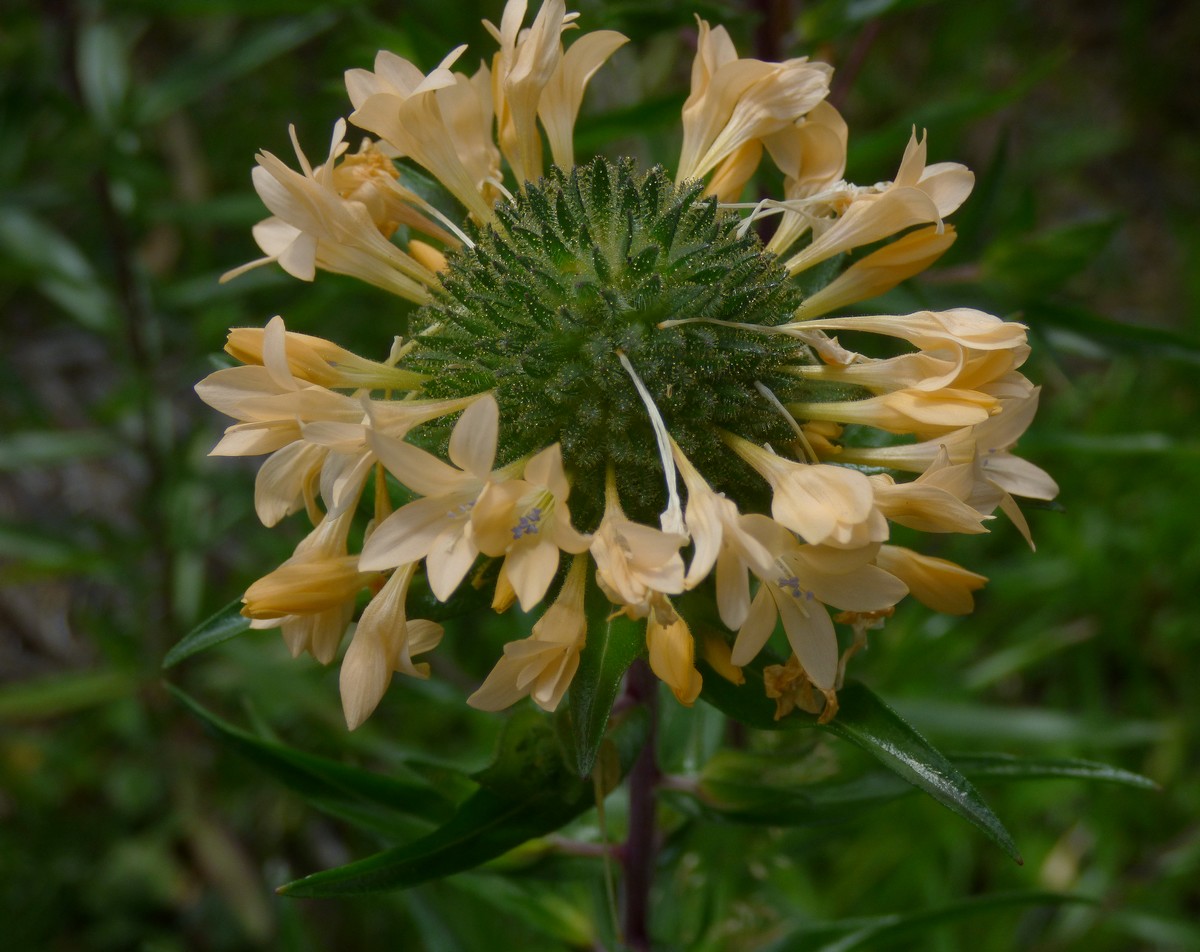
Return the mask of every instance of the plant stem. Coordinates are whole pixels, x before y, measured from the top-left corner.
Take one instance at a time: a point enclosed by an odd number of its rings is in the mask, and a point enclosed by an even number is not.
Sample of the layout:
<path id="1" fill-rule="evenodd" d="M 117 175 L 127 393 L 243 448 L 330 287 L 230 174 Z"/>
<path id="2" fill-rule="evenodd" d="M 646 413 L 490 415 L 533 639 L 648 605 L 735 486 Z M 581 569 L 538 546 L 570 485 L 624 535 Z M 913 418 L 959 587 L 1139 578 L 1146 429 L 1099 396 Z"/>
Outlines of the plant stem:
<path id="1" fill-rule="evenodd" d="M 639 658 L 630 669 L 626 683 L 626 695 L 631 702 L 645 704 L 649 714 L 649 727 L 646 741 L 629 775 L 629 825 L 627 838 L 622 851 L 624 874 L 624 895 L 623 928 L 625 945 L 637 952 L 648 952 L 651 948 L 649 926 L 650 891 L 652 885 L 656 850 L 655 808 L 655 789 L 659 776 L 656 752 L 658 683 L 645 660 Z"/>

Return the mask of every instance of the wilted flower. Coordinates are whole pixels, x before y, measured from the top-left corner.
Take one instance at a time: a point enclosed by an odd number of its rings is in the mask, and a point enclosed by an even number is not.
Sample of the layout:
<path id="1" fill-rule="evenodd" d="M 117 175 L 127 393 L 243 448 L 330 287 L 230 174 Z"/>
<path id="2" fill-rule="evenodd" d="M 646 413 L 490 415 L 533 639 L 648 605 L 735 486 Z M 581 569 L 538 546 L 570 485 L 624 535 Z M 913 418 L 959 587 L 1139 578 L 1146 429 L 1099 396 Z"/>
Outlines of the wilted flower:
<path id="1" fill-rule="evenodd" d="M 499 49 L 470 76 L 456 70 L 462 46 L 427 73 L 391 52 L 345 75 L 354 124 L 378 136 L 351 153 L 339 119 L 324 163 L 314 168 L 296 145 L 297 170 L 262 152 L 253 183 L 273 215 L 254 229 L 266 257 L 230 274 L 271 261 L 305 281 L 322 269 L 352 275 L 417 304 L 408 340 L 375 363 L 317 337 L 288 333 L 277 318 L 263 331 L 235 329 L 227 350 L 246 365 L 216 372 L 196 387 L 203 399 L 235 420 L 214 453 L 266 456 L 255 502 L 268 525 L 303 507 L 316 528 L 285 564 L 249 587 L 244 610 L 257 626 L 280 626 L 291 648 L 331 661 L 365 592 L 369 597 L 343 662 L 341 689 L 347 721 L 354 728 L 377 706 L 395 671 L 424 678 L 430 667 L 411 658 L 438 645 L 440 625 L 408 618 L 408 590 L 420 576 L 449 614 L 485 586 L 496 609 L 531 611 L 556 592 L 526 638 L 512 641 L 470 703 L 494 711 L 527 696 L 548 711 L 559 706 L 586 651 L 618 617 L 644 620 L 648 663 L 684 705 L 693 703 L 705 684 L 696 662 L 736 685 L 779 627 L 791 650 L 786 664 L 767 665 L 760 683 L 784 715 L 796 706 L 832 718 L 846 661 L 907 593 L 941 611 L 969 612 L 983 576 L 889 543 L 892 523 L 921 531 L 981 533 L 996 507 L 1029 532 L 1012 496 L 1054 497 L 1051 477 L 1011 452 L 1035 411 L 1039 391 L 1018 372 L 1029 353 L 1024 327 L 969 308 L 898 315 L 826 316 L 888 290 L 933 263 L 955 240 L 947 219 L 970 194 L 974 176 L 959 163 L 928 163 L 927 137 L 913 132 L 893 181 L 861 186 L 845 181 L 847 124 L 826 100 L 832 68 L 800 57 L 776 64 L 739 56 L 726 30 L 701 21 L 675 172 L 597 157 L 576 165 L 573 129 L 588 83 L 627 39 L 609 30 L 582 34 L 561 0 L 547 0 L 528 25 L 525 0 L 511 0 L 491 33 Z M 737 204 L 765 157 L 783 174 L 783 192 L 769 201 Z M 438 180 L 457 206 L 437 208 L 405 186 L 413 164 Z M 881 359 L 847 349 L 832 334 L 892 337 L 892 356 Z M 856 634 L 843 652 L 829 605 Z M 349 549 L 353 521 L 367 522 L 361 553 Z M 777 227 L 765 246 L 753 229 L 767 215 Z M 357 515 L 373 479 L 373 512 Z M 395 483 L 410 499 L 391 511 Z"/>

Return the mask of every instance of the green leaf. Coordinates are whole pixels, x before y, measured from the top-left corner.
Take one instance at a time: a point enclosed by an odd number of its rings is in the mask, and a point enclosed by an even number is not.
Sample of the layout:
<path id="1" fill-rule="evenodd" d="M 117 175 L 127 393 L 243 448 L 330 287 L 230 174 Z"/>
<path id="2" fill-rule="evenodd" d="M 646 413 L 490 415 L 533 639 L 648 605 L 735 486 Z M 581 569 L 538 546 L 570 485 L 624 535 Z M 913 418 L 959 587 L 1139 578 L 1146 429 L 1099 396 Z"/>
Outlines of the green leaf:
<path id="1" fill-rule="evenodd" d="M 982 264 L 985 278 L 1003 286 L 1006 291 L 1014 292 L 1026 298 L 1034 298 L 1057 291 L 1070 278 L 1091 264 L 1111 239 L 1120 222 L 1112 217 L 1091 221 L 1078 222 L 995 243 L 986 251 Z"/>
<path id="2" fill-rule="evenodd" d="M 569 948 L 594 948 L 597 941 L 592 917 L 585 902 L 573 902 L 558 891 L 546 889 L 542 882 L 486 873 L 466 873 L 453 880 L 453 888 L 487 905 L 489 918 L 493 913 L 515 918 L 531 929 Z M 586 892 L 580 899 L 586 900 Z"/>
<path id="3" fill-rule="evenodd" d="M 12 471 L 26 467 L 49 466 L 70 462 L 83 458 L 107 455 L 116 451 L 120 446 L 111 435 L 100 430 L 82 430 L 40 431 L 34 430 L 7 434 L 0 448 L 0 471 Z"/>
<path id="4" fill-rule="evenodd" d="M 1024 317 L 1034 330 L 1053 328 L 1071 332 L 1103 346 L 1116 355 L 1164 358 L 1190 364 L 1200 363 L 1200 341 L 1193 337 L 1162 328 L 1122 323 L 1080 306 L 1040 301 L 1024 306 Z"/>
<path id="5" fill-rule="evenodd" d="M 10 208 L 0 208 L 0 246 L 12 264 L 17 265 L 25 279 L 87 329 L 95 331 L 112 331 L 119 325 L 119 310 L 109 290 L 79 247 L 61 232 L 22 210 Z"/>
<path id="6" fill-rule="evenodd" d="M 594 805 L 593 784 L 579 777 L 563 760 L 551 721 L 544 716 L 518 714 L 511 719 L 500 742 L 500 754 L 492 766 L 479 775 L 481 789 L 464 801 L 449 821 L 425 837 L 347 865 L 305 877 L 279 888 L 281 894 L 297 897 L 324 898 L 407 887 L 471 869 L 533 839 L 555 831 Z M 640 745 L 623 743 L 627 734 L 643 740 L 647 729 L 646 712 L 639 707 L 624 712 L 615 728 L 617 750 L 630 753 Z M 632 753 L 620 766 L 623 772 L 630 766 Z M 515 781 L 515 791 L 501 785 Z"/>
<path id="7" fill-rule="evenodd" d="M 112 578 L 118 574 L 111 553 L 95 550 L 74 539 L 57 537 L 44 525 L 25 525 L 13 524 L 0 520 L 0 584 L 17 585 L 32 577 L 43 575 L 92 575 Z"/>
<path id="8" fill-rule="evenodd" d="M 839 0 L 827 0 L 823 2 L 805 5 L 798 22 L 807 43 L 812 47 L 838 39 L 863 28 L 868 22 L 916 5 L 923 0 L 860 0 L 850 3 Z"/>
<path id="9" fill-rule="evenodd" d="M 137 682 L 133 675 L 112 670 L 60 673 L 42 679 L 9 685 L 0 689 L 0 722 L 11 722 L 59 716 L 73 713 L 134 695 Z"/>
<path id="10" fill-rule="evenodd" d="M 136 105 L 139 124 L 152 126 L 194 100 L 210 94 L 213 89 L 224 84 L 230 84 L 292 50 L 333 26 L 337 21 L 338 15 L 327 9 L 319 9 L 306 16 L 294 17 L 256 29 L 243 31 L 237 43 L 231 47 L 224 45 L 180 61 L 160 79 L 143 90 L 141 101 Z"/>
<path id="11" fill-rule="evenodd" d="M 79 81 L 84 100 L 98 127 L 109 131 L 113 129 L 129 88 L 129 41 L 112 23 L 92 22 L 83 25 L 78 44 L 77 61 Z"/>
<path id="12" fill-rule="evenodd" d="M 400 828 L 407 834 L 411 828 L 406 825 L 397 826 L 390 817 L 397 814 L 430 821 L 441 821 L 453 815 L 455 806 L 444 791 L 413 775 L 402 778 L 382 775 L 301 751 L 245 731 L 216 716 L 180 689 L 168 684 L 167 689 L 197 717 L 214 736 L 319 808 L 366 827 L 388 833 Z M 459 787 L 473 785 L 464 777 Z"/>
<path id="13" fill-rule="evenodd" d="M 667 789 L 695 799 L 681 804 L 685 812 L 700 813 L 717 821 L 775 826 L 807 826 L 839 821 L 859 813 L 863 808 L 896 799 L 914 790 L 895 774 L 873 771 L 849 781 L 830 779 L 830 765 L 800 756 L 784 760 L 777 754 L 723 749 L 707 763 L 696 781 L 678 780 Z M 1066 758 L 1019 758 L 997 752 L 949 756 L 955 767 L 972 779 L 1015 781 L 1047 779 L 1075 779 L 1117 783 L 1143 789 L 1159 789 L 1151 779 L 1097 762 Z"/>
<path id="14" fill-rule="evenodd" d="M 861 683 L 849 683 L 839 694 L 840 708 L 837 716 L 823 728 L 850 741 L 875 756 L 884 765 L 978 827 L 1021 865 L 1023 861 L 1009 833 L 962 773 L 921 735 Z"/>
<path id="15" fill-rule="evenodd" d="M 1148 777 L 1105 764 L 1087 760 L 1071 758 L 1023 758 L 1001 753 L 951 754 L 953 762 L 965 773 L 973 777 L 1010 780 L 1045 779 L 1077 779 L 1120 784 L 1148 790 L 1159 790 L 1159 785 Z"/>
<path id="16" fill-rule="evenodd" d="M 782 759 L 779 754 L 724 749 L 706 764 L 692 789 L 676 782 L 667 789 L 694 797 L 696 806 L 681 804 L 685 812 L 699 812 L 712 819 L 726 822 L 775 826 L 808 826 L 835 822 L 858 815 L 864 807 L 899 798 L 914 789 L 890 772 L 872 771 L 850 781 L 837 781 L 830 778 L 831 763 L 823 760 L 819 763 L 802 755 Z"/>
<path id="17" fill-rule="evenodd" d="M 182 638 L 165 656 L 162 663 L 163 669 L 169 669 L 191 656 L 220 644 L 250 630 L 250 620 L 240 613 L 242 601 L 238 598 L 207 619 Z"/>
<path id="18" fill-rule="evenodd" d="M 569 738 L 568 751 L 578 776 L 584 777 L 591 773 L 625 672 L 645 648 L 644 623 L 632 620 L 623 615 L 607 619 L 612 607 L 594 584 L 588 583 L 588 640 L 581 654 L 579 667 L 571 683 L 566 714 L 569 722 Z"/>
<path id="19" fill-rule="evenodd" d="M 1004 909 L 1077 903 L 1091 904 L 1095 901 L 1087 897 L 1029 890 L 1021 890 L 968 898 L 931 909 L 851 920 L 843 922 L 805 924 L 783 939 L 769 947 L 769 952 L 809 952 L 815 948 L 814 936 L 840 934 L 840 938 L 819 947 L 818 952 L 847 952 L 864 948 L 877 949 L 906 936 L 928 937 L 932 927 Z"/>
<path id="20" fill-rule="evenodd" d="M 774 717 L 774 702 L 766 698 L 762 683 L 762 668 L 767 662 L 761 654 L 755 664 L 742 669 L 748 683 L 739 687 L 727 681 L 706 665 L 701 669 L 704 676 L 703 698 L 730 716 L 750 726 L 773 730 L 819 728 L 846 739 L 867 751 L 889 769 L 980 829 L 1020 864 L 1022 859 L 1009 833 L 963 774 L 919 733 L 861 683 L 848 683 L 838 694 L 840 706 L 837 716 L 828 724 L 819 725 L 814 717 L 797 711 L 777 721 Z"/>
<path id="21" fill-rule="evenodd" d="M 1170 734 L 1172 726 L 1168 721 L 1116 720 L 1110 717 L 1079 715 L 1043 708 L 1002 707 L 922 698 L 896 702 L 902 716 L 942 738 L 952 738 L 958 743 L 984 746 L 1061 744 L 1111 748 L 1157 743 Z"/>

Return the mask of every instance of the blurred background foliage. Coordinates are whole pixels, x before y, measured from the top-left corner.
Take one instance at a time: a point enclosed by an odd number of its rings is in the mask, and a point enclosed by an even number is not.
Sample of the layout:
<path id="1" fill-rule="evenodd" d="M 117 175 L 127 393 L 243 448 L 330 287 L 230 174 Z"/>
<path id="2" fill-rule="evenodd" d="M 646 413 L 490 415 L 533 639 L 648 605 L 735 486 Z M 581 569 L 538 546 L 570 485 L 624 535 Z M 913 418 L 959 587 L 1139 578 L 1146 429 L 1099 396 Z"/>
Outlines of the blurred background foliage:
<path id="1" fill-rule="evenodd" d="M 748 738 L 757 767 L 711 759 L 727 727 L 712 709 L 666 707 L 662 766 L 682 780 L 666 801 L 654 926 L 663 948 L 1021 950 L 1200 949 L 1200 649 L 1198 508 L 1200 315 L 1200 5 L 1166 2 L 846 0 L 575 3 L 590 28 L 619 28 L 636 41 L 593 83 L 578 137 L 581 154 L 597 149 L 673 161 L 694 36 L 692 11 L 729 26 L 743 52 L 772 58 L 806 52 L 839 68 L 833 96 L 851 124 L 851 180 L 890 179 L 913 124 L 929 130 L 932 160 L 964 160 L 979 176 L 952 253 L 920 281 L 891 293 L 885 307 L 973 305 L 1028 322 L 1035 344 L 1029 375 L 1044 386 L 1041 414 L 1021 448 L 1062 483 L 1061 511 L 1030 513 L 1039 548 L 1033 556 L 1009 526 L 936 549 L 992 577 L 973 617 L 947 618 L 907 605 L 856 662 L 857 673 L 946 751 L 1091 757 L 1152 776 L 1160 792 L 1068 781 L 977 782 L 1024 852 L 1020 868 L 960 820 L 918 795 L 803 812 L 771 783 L 798 790 L 865 769 L 858 751 L 805 733 Z M 289 122 L 310 154 L 322 155 L 333 120 L 349 111 L 340 76 L 385 46 L 430 69 L 453 44 L 488 51 L 480 17 L 500 18 L 497 2 L 232 0 L 18 3 L 0 25 L 0 306 L 0 918 L 7 950 L 494 949 L 500 920 L 506 949 L 583 949 L 610 938 L 602 864 L 540 842 L 477 872 L 404 892 L 321 902 L 276 899 L 273 886 L 394 842 L 331 819 L 214 741 L 162 685 L 161 658 L 181 635 L 286 556 L 303 531 L 297 520 L 269 533 L 254 522 L 249 464 L 205 458 L 222 424 L 191 394 L 232 325 L 262 325 L 272 314 L 370 356 L 405 328 L 406 304 L 329 274 L 306 286 L 268 268 L 219 286 L 222 271 L 257 256 L 248 227 L 264 215 L 248 179 L 256 149 L 289 155 Z M 288 659 L 275 633 L 251 634 L 172 670 L 170 679 L 225 716 L 319 755 L 388 772 L 409 757 L 483 767 L 504 719 L 470 712 L 462 702 L 498 653 L 503 624 L 448 636 L 431 682 L 397 684 L 366 727 L 348 736 L 337 703 L 336 672 Z M 685 795 L 699 775 L 714 790 L 730 778 L 755 777 L 768 826 L 732 823 Z M 606 823 L 619 834 L 622 804 L 612 797 Z M 593 812 L 572 833 L 598 836 Z M 1077 900 L 1029 902 L 1040 891 Z M 785 771 L 804 752 L 805 776 Z"/>

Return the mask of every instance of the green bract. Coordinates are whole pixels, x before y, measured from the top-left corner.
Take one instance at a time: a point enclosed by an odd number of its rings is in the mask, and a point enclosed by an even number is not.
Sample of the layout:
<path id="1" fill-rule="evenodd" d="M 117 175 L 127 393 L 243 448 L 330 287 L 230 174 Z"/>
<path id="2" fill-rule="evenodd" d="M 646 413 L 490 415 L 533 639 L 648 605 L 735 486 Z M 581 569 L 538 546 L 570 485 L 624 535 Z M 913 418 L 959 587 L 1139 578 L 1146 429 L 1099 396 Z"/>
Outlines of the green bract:
<path id="1" fill-rule="evenodd" d="M 615 467 L 622 499 L 633 517 L 652 521 L 664 505 L 663 481 L 646 408 L 616 354 L 624 352 L 650 392 L 675 439 L 719 489 L 736 486 L 743 497 L 749 471 L 720 440 L 722 428 L 758 442 L 794 440 L 787 423 L 770 409 L 754 386 L 758 380 L 784 398 L 798 398 L 804 384 L 781 370 L 801 358 L 802 349 L 784 338 L 703 323 L 658 329 L 663 320 L 698 317 L 767 325 L 785 323 L 799 302 L 799 294 L 778 262 L 753 234 L 738 235 L 738 217 L 722 212 L 697 181 L 676 187 L 660 166 L 640 173 L 632 160 L 597 159 L 568 173 L 556 168 L 514 200 L 496 206 L 496 224 L 473 235 L 475 246 L 451 257 L 442 295 L 418 313 L 416 328 L 439 327 L 408 357 L 408 365 L 431 377 L 426 389 L 431 396 L 453 397 L 493 390 L 501 409 L 500 459 L 506 463 L 560 441 L 573 484 L 572 505 L 581 525 L 594 527 L 601 515 L 605 468 Z"/>

